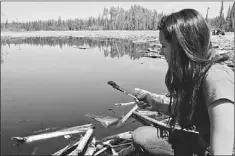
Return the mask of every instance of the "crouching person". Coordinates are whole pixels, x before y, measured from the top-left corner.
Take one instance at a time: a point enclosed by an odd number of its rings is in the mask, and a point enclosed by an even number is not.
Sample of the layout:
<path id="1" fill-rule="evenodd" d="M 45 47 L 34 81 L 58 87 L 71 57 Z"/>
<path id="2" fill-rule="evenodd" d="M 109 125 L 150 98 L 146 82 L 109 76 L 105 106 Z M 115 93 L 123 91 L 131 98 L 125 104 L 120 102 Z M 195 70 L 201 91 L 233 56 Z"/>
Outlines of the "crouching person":
<path id="1" fill-rule="evenodd" d="M 172 129 L 168 139 L 158 137 L 156 128 L 147 126 L 136 129 L 133 133 L 133 141 L 136 148 L 139 153 L 145 155 L 206 155 L 208 150 L 211 155 L 232 155 L 234 139 L 234 72 L 222 62 L 223 58 L 215 56 L 212 57 L 213 53 L 213 49 L 211 49 L 210 32 L 207 24 L 203 17 L 198 11 L 191 9 L 184 9 L 163 17 L 159 23 L 159 40 L 162 45 L 161 52 L 165 57 L 168 64 L 168 70 L 165 78 L 165 82 L 170 95 L 170 104 L 162 103 L 157 99 L 147 93 L 138 97 L 141 102 L 138 107 L 142 107 L 145 102 L 145 109 L 153 110 L 167 114 L 171 117 L 170 125 Z M 199 132 L 198 136 L 193 135 L 179 131 L 174 130 L 174 126 L 177 122 L 182 129 L 190 129 L 193 127 Z"/>

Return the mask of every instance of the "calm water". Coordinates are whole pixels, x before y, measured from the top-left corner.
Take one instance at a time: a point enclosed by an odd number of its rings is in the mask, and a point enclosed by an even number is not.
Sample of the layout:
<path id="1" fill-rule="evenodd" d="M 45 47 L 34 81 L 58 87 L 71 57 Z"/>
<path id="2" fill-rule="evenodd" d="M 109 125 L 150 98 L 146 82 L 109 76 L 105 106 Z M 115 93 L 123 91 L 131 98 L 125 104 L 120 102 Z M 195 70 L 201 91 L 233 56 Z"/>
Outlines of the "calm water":
<path id="1" fill-rule="evenodd" d="M 166 88 L 164 84 L 164 78 L 167 68 L 166 60 L 142 57 L 139 52 L 148 49 L 148 44 L 134 44 L 128 40 L 106 39 L 72 38 L 28 38 L 20 39 L 2 40 L 1 62 L 1 153 L 9 155 L 24 154 L 30 155 L 33 151 L 37 154 L 51 154 L 65 146 L 69 141 L 62 138 L 58 138 L 28 145 L 21 145 L 18 150 L 14 143 L 10 138 L 14 136 L 27 136 L 38 130 L 49 127 L 55 127 L 62 128 L 91 123 L 96 124 L 96 130 L 95 134 L 97 139 L 116 133 L 128 130 L 133 130 L 140 125 L 138 122 L 130 124 L 133 120 L 128 121 L 126 125 L 119 129 L 112 128 L 106 129 L 92 120 L 83 115 L 90 113 L 98 115 L 108 115 L 116 117 L 120 117 L 133 107 L 115 108 L 114 104 L 120 102 L 131 102 L 131 98 L 109 86 L 107 82 L 111 80 L 115 82 L 124 88 L 131 91 L 135 88 L 142 88 L 157 93 L 162 93 L 166 92 Z M 89 49 L 79 49 L 78 46 L 84 46 Z M 115 114 L 107 109 L 114 108 Z"/>

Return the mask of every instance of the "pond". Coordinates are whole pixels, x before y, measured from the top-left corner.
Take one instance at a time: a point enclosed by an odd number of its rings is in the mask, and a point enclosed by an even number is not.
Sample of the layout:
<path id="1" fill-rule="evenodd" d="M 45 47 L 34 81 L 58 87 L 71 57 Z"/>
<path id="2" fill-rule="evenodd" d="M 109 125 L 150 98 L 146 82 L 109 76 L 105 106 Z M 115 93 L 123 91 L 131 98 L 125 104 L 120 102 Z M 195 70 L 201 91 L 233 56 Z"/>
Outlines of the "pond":
<path id="1" fill-rule="evenodd" d="M 165 86 L 164 79 L 167 68 L 167 62 L 163 59 L 157 59 L 142 57 L 140 52 L 148 49 L 148 44 L 135 44 L 129 40 L 111 39 L 113 38 L 102 39 L 98 38 L 48 37 L 44 38 L 36 37 L 34 38 L 17 38 L 2 40 L 1 45 L 1 153 L 4 155 L 29 155 L 33 153 L 38 155 L 47 154 L 52 154 L 66 145 L 70 141 L 60 138 L 44 141 L 38 143 L 21 145 L 17 148 L 11 138 L 15 136 L 25 136 L 32 135 L 34 131 L 50 127 L 63 128 L 92 123 L 96 126 L 95 135 L 97 139 L 117 133 L 132 130 L 142 125 L 132 119 L 128 120 L 124 126 L 118 129 L 114 128 L 105 128 L 84 115 L 91 113 L 97 115 L 107 115 L 116 117 L 120 117 L 129 111 L 133 106 L 118 108 L 113 107 L 115 103 L 133 101 L 133 99 L 109 86 L 107 82 L 111 80 L 128 90 L 132 92 L 134 88 L 141 88 L 153 92 L 161 94 L 167 91 Z M 113 108 L 114 112 L 110 111 L 109 108 Z"/>

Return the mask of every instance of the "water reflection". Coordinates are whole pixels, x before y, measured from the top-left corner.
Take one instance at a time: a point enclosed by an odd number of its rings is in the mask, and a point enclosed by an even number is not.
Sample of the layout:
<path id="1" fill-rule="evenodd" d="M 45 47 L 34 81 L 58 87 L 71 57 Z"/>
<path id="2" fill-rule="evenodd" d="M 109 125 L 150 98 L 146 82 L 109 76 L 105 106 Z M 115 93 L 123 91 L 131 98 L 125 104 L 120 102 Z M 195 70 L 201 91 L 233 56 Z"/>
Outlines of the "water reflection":
<path id="1" fill-rule="evenodd" d="M 115 109 L 115 114 L 110 111 L 114 103 L 125 102 L 131 102 L 131 98 L 111 88 L 106 82 L 113 80 L 125 88 L 131 91 L 135 88 L 142 88 L 152 92 L 161 93 L 165 93 L 166 89 L 164 83 L 164 79 L 167 68 L 167 63 L 162 60 L 156 61 L 153 59 L 142 58 L 139 52 L 147 49 L 148 44 L 140 44 L 136 45 L 127 40 L 112 39 L 70 38 L 69 37 L 59 38 L 52 37 L 42 38 L 27 38 L 2 40 L 2 46 L 4 63 L 1 69 L 1 121 L 2 125 L 1 130 L 1 141 L 5 143 L 1 147 L 3 155 L 17 155 L 16 148 L 12 146 L 13 141 L 9 138 L 16 136 L 26 136 L 34 134 L 33 132 L 43 130 L 46 128 L 60 127 L 61 128 L 93 123 L 97 126 L 96 135 L 97 139 L 137 128 L 139 123 L 133 124 L 129 120 L 126 125 L 119 129 L 108 129 L 90 120 L 84 115 L 89 113 L 97 115 L 104 115 L 116 117 L 118 118 L 127 113 L 132 107 L 119 108 Z M 37 155 L 48 155 L 66 146 L 69 143 L 63 138 L 56 139 L 38 143 L 38 148 L 32 146 L 36 144 L 21 146 L 19 154 L 23 155 L 29 155 L 33 153 Z M 88 48 L 90 49 L 79 49 L 79 46 Z M 121 58 L 119 59 L 108 59 L 110 58 Z M 134 61 L 129 59 L 139 59 Z"/>
<path id="2" fill-rule="evenodd" d="M 29 38 L 10 38 L 2 39 L 1 44 L 1 45 L 6 46 L 7 44 L 10 48 L 11 44 L 12 44 L 16 46 L 19 46 L 19 50 L 21 44 L 25 44 L 37 46 L 52 46 L 54 47 L 59 45 L 61 49 L 65 46 L 71 46 L 75 48 L 84 47 L 94 48 L 97 47 L 102 51 L 104 52 L 104 56 L 106 57 L 117 58 L 125 56 L 123 55 L 127 55 L 133 60 L 138 59 L 142 56 L 140 52 L 147 49 L 148 48 L 148 44 L 134 44 L 132 41 L 128 40 L 109 38 L 104 39 L 98 38 L 75 37 L 31 37 Z"/>

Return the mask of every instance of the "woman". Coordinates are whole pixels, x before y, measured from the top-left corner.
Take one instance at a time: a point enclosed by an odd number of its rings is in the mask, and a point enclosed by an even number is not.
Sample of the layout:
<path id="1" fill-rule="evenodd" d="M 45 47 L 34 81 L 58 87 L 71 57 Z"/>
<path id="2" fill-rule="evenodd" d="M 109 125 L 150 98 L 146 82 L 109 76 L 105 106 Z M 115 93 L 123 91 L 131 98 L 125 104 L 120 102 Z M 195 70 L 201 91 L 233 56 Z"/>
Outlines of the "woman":
<path id="1" fill-rule="evenodd" d="M 160 30 L 159 35 L 159 40 L 162 45 L 161 52 L 165 57 L 169 67 L 165 79 L 166 85 L 170 94 L 170 104 L 164 104 L 159 101 L 149 94 L 145 94 L 138 97 L 143 102 L 138 106 L 143 107 L 144 101 L 151 110 L 159 111 L 170 115 L 172 119 L 170 123 L 172 127 L 177 123 L 183 128 L 190 129 L 194 126 L 199 133 L 200 139 L 191 138 L 188 134 L 172 133 L 170 136 L 171 144 L 157 137 L 157 133 L 155 128 L 149 126 L 141 127 L 135 130 L 133 134 L 133 141 L 136 148 L 145 153 L 155 155 L 188 155 L 197 154 L 201 155 L 205 153 L 205 150 L 208 146 L 210 154 L 215 155 L 232 155 L 234 136 L 234 72 L 221 61 L 223 58 L 215 56 L 211 48 L 210 31 L 206 22 L 197 10 L 190 9 L 185 9 L 163 17 L 159 23 L 158 29 Z"/>

